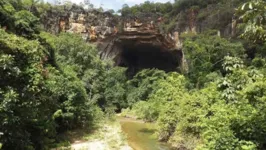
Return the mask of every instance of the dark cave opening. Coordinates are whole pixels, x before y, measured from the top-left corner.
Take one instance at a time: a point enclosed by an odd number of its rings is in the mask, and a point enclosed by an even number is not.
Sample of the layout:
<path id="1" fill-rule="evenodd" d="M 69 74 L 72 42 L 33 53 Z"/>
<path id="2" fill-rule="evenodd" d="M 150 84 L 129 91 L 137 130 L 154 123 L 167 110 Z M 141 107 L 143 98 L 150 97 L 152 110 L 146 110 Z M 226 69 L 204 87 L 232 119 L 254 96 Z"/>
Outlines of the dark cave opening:
<path id="1" fill-rule="evenodd" d="M 127 67 L 128 68 L 127 73 L 128 76 L 132 77 L 138 72 L 144 69 L 151 69 L 153 68 L 163 70 L 167 72 L 178 71 L 179 71 L 179 68 L 182 57 L 182 52 L 178 50 L 165 50 L 158 46 L 150 45 L 152 44 L 133 45 L 127 44 L 129 45 L 123 45 L 122 47 L 122 51 L 120 57 L 120 61 L 117 66 Z"/>

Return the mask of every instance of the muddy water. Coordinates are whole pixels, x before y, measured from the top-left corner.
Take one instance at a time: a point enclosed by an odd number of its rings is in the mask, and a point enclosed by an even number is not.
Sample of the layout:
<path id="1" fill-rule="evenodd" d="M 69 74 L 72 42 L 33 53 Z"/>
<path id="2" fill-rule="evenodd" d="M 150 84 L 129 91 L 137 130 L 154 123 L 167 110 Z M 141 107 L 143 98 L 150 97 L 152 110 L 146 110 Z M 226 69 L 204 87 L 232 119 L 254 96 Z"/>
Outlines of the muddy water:
<path id="1" fill-rule="evenodd" d="M 170 147 L 167 145 L 163 143 L 158 142 L 155 137 L 154 135 L 155 131 L 155 125 L 151 123 L 144 123 L 140 121 L 137 121 L 133 119 L 123 118 L 119 118 L 123 132 L 127 135 L 128 142 L 131 147 L 135 150 L 170 150 Z"/>

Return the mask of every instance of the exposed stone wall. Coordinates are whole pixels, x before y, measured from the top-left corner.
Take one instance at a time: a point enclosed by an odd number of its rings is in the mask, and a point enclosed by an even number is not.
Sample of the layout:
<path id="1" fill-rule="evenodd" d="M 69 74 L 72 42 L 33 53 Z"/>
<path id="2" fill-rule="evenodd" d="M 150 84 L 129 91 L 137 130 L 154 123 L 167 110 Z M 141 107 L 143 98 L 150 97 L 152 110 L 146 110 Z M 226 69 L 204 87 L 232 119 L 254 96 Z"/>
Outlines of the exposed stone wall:
<path id="1" fill-rule="evenodd" d="M 42 19 L 45 29 L 50 32 L 56 34 L 63 32 L 73 33 L 81 35 L 85 41 L 94 42 L 98 46 L 101 59 L 111 59 L 116 63 L 113 65 L 125 65 L 132 69 L 131 73 L 146 67 L 156 67 L 161 69 L 165 68 L 166 71 L 173 71 L 178 67 L 182 67 L 183 63 L 182 44 L 178 32 L 171 34 L 164 34 L 159 29 L 160 24 L 163 21 L 161 17 L 156 14 L 140 14 L 136 16 L 123 17 L 115 16 L 107 12 L 101 12 L 94 10 L 87 11 L 80 7 L 75 5 L 70 8 L 64 8 L 60 10 L 50 10 Z M 136 57 L 134 61 L 128 60 L 131 56 L 124 57 L 125 54 L 129 54 Z M 155 57 L 149 57 L 148 53 Z"/>
<path id="2" fill-rule="evenodd" d="M 94 41 L 106 38 L 106 37 L 116 33 L 117 31 L 117 26 L 119 23 L 119 18 L 112 15 L 111 13 L 107 12 L 100 12 L 96 10 L 85 10 L 81 7 L 76 5 L 74 5 L 70 8 L 68 8 L 64 7 L 58 10 L 56 9 L 52 9 L 47 12 L 47 15 L 42 17 L 41 20 L 43 24 L 46 31 L 56 34 L 63 32 L 77 33 L 82 35 L 85 40 L 90 40 Z"/>
<path id="3" fill-rule="evenodd" d="M 180 13 L 175 16 L 172 16 L 170 22 L 173 20 L 175 21 L 173 26 L 172 32 L 178 31 L 179 33 L 188 32 L 194 32 L 201 33 L 208 30 L 212 29 L 220 31 L 222 37 L 228 37 L 235 36 L 236 28 L 235 29 L 236 23 L 232 17 L 234 16 L 234 9 L 230 8 L 227 9 L 223 11 L 220 11 L 219 5 L 213 4 L 215 5 L 209 5 L 205 8 L 204 8 L 197 10 L 190 9 L 181 11 Z"/>

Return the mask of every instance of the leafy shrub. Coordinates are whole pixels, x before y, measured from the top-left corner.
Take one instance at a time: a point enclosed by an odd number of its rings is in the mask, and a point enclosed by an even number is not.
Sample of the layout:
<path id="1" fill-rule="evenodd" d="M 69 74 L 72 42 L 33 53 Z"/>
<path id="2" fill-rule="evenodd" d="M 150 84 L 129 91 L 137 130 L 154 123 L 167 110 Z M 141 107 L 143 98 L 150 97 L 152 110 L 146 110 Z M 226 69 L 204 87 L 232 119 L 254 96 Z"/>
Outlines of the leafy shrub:
<path id="1" fill-rule="evenodd" d="M 0 137 L 3 144 L 3 149 L 31 149 L 45 147 L 47 143 L 51 142 L 50 138 L 54 137 L 54 129 L 55 125 L 51 118 L 53 111 L 55 101 L 47 94 L 48 90 L 44 88 L 45 81 L 47 77 L 45 73 L 47 71 L 44 65 L 45 63 L 45 49 L 40 45 L 38 41 L 30 41 L 20 37 L 7 33 L 0 29 L 0 50 L 1 48 L 0 57 L 0 107 L 0 131 L 4 135 Z"/>
<path id="2" fill-rule="evenodd" d="M 134 76 L 133 79 L 129 80 L 127 84 L 128 89 L 127 89 L 129 92 L 127 96 L 127 101 L 129 106 L 132 106 L 134 103 L 142 100 L 143 101 L 147 100 L 148 97 L 151 92 L 157 87 L 156 85 L 158 80 L 161 79 L 165 78 L 166 74 L 164 71 L 155 69 L 145 69 L 141 71 Z"/>
<path id="3" fill-rule="evenodd" d="M 126 108 L 128 105 L 126 99 L 126 93 L 127 95 L 126 87 L 126 83 L 127 79 L 126 74 L 126 68 L 119 67 L 115 67 L 105 72 L 105 77 L 102 83 L 100 84 L 104 87 L 102 87 L 104 90 L 103 96 L 104 94 L 104 103 L 103 101 L 100 105 L 102 106 L 105 105 L 105 107 L 111 106 L 115 106 L 117 108 L 113 111 L 121 110 L 122 108 Z"/>
<path id="4" fill-rule="evenodd" d="M 103 71 L 103 62 L 97 57 L 96 49 L 92 46 L 86 46 L 86 43 L 81 41 L 77 36 L 61 35 L 66 39 L 71 38 L 78 43 L 63 43 L 57 37 L 47 34 L 43 34 L 39 37 L 43 45 L 36 40 L 32 41 L 10 34 L 0 29 L 0 50 L 1 48 L 0 57 L 0 100 L 0 114 L 1 122 L 0 126 L 3 136 L 0 137 L 3 144 L 3 149 L 44 149 L 48 148 L 50 144 L 56 142 L 57 133 L 63 132 L 67 130 L 84 127 L 89 128 L 100 121 L 103 115 L 100 109 L 96 106 L 96 102 L 91 98 L 95 95 L 89 95 L 89 91 L 94 89 L 86 86 L 86 82 L 82 80 L 84 73 L 89 70 L 94 70 L 94 72 L 99 72 Z M 92 84 L 96 76 L 91 76 L 88 82 Z M 59 48 L 57 44 L 67 45 L 68 47 Z M 52 52 L 56 52 L 54 56 Z M 69 57 L 71 55 L 74 57 Z"/>
<path id="5" fill-rule="evenodd" d="M 195 37 L 191 38 L 187 38 L 184 43 L 184 48 L 185 56 L 188 61 L 189 67 L 189 73 L 188 75 L 191 80 L 197 87 L 201 87 L 204 83 L 203 83 L 205 76 L 211 72 L 215 71 L 219 71 L 222 72 L 223 70 L 222 66 L 223 60 L 225 56 L 233 56 L 244 57 L 244 49 L 241 43 L 232 43 L 218 36 L 214 36 L 206 34 L 207 35 L 199 35 Z"/>
<path id="6" fill-rule="evenodd" d="M 160 108 L 153 105 L 155 104 L 148 102 L 144 101 L 140 101 L 136 103 L 135 103 L 132 108 L 133 113 L 140 119 L 143 119 L 145 121 L 150 121 L 148 122 L 154 121 L 156 120 L 159 114 L 159 110 Z"/>
<path id="7" fill-rule="evenodd" d="M 14 14 L 14 18 L 15 22 L 14 22 L 16 33 L 25 37 L 32 37 L 33 35 L 34 34 L 39 33 L 40 30 L 38 26 L 39 24 L 39 19 L 30 12 L 25 10 L 20 10 L 22 11 L 19 11 Z"/>

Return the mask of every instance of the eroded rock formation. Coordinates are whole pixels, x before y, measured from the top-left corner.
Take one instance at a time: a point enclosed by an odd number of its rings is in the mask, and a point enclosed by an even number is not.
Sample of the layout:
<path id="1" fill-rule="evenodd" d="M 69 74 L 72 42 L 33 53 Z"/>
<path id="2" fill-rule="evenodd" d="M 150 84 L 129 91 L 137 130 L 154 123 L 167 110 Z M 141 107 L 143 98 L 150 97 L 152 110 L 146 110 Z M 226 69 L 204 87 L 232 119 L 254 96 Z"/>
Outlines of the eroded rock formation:
<path id="1" fill-rule="evenodd" d="M 76 5 L 71 6 L 73 7 L 68 8 L 64 7 L 57 10 L 58 9 L 53 9 L 49 10 L 45 16 L 42 16 L 41 20 L 44 27 L 47 31 L 52 33 L 57 34 L 61 32 L 67 32 L 81 34 L 84 38 L 84 39 L 89 41 L 91 40 L 95 41 L 96 39 L 99 40 L 106 38 L 106 37 L 111 35 L 116 32 L 116 27 L 119 23 L 119 18 L 112 15 L 111 13 L 107 12 L 100 12 L 96 10 L 85 10 L 81 7 Z"/>
<path id="2" fill-rule="evenodd" d="M 167 71 L 177 71 L 182 65 L 183 56 L 181 48 L 181 44 L 179 40 L 178 33 L 175 33 L 173 37 L 171 34 L 167 35 L 161 34 L 155 21 L 151 20 L 142 21 L 135 18 L 133 21 L 129 20 L 124 22 L 124 26 L 123 30 L 119 33 L 99 42 L 100 55 L 102 59 L 111 59 L 115 61 L 115 65 L 128 67 L 128 71 L 129 75 L 133 75 L 137 72 L 142 69 L 149 68 L 156 68 L 161 69 Z"/>
<path id="3" fill-rule="evenodd" d="M 95 10 L 87 11 L 77 6 L 76 5 L 59 13 L 55 11 L 52 11 L 48 13 L 52 17 L 47 17 L 45 23 L 44 23 L 46 30 L 54 33 L 65 32 L 80 34 L 85 41 L 93 42 L 98 45 L 100 55 L 102 59 L 110 59 L 114 60 L 116 66 L 124 66 L 129 68 L 128 71 L 129 75 L 133 75 L 138 71 L 145 68 L 156 68 L 168 71 L 176 71 L 183 67 L 183 60 L 182 45 L 179 39 L 179 35 L 176 31 L 174 34 L 162 34 L 159 30 L 159 25 L 162 19 L 162 18 L 153 15 L 149 16 L 135 17 L 128 17 L 124 18 L 120 17 L 114 17 L 112 14 L 99 12 Z"/>

